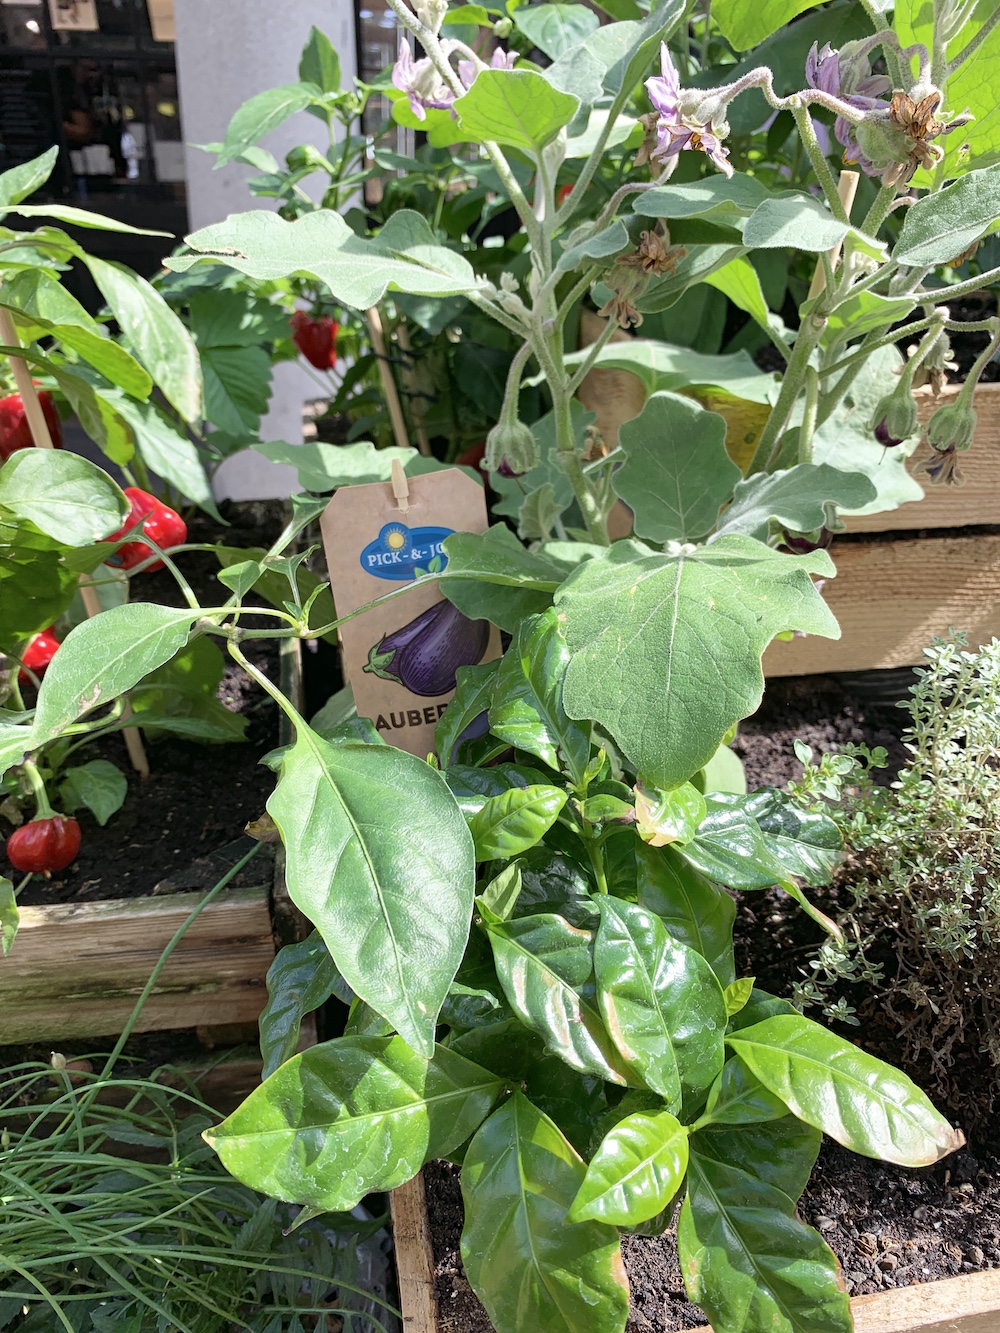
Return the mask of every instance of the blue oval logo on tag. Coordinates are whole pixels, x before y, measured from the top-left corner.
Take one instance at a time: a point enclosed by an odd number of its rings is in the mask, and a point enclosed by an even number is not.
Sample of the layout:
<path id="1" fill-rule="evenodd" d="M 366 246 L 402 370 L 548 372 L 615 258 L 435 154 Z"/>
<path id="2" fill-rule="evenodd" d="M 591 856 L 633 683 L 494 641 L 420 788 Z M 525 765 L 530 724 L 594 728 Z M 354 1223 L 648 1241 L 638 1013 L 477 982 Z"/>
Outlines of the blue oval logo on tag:
<path id="1" fill-rule="evenodd" d="M 448 562 L 443 545 L 445 539 L 454 533 L 451 529 L 435 527 L 421 527 L 411 530 L 404 523 L 394 522 L 384 526 L 375 540 L 364 547 L 360 555 L 360 565 L 366 572 L 382 579 L 404 581 L 442 571 Z"/>

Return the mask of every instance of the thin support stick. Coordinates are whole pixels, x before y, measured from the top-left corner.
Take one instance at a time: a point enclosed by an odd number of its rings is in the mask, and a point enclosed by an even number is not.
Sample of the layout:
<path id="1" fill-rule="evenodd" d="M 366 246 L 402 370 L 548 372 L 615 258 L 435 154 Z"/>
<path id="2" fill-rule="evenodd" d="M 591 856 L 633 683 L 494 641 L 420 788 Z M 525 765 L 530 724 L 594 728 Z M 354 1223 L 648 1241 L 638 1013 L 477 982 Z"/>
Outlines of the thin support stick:
<path id="1" fill-rule="evenodd" d="M 36 447 L 50 450 L 55 448 L 28 365 L 23 358 L 12 354 L 9 358 L 18 391 L 21 397 L 33 441 Z M 130 760 L 142 780 L 149 777 L 150 771 L 141 736 L 137 728 L 131 727 L 124 730 L 124 737 Z M 102 608 L 96 590 L 88 576 L 80 575 L 79 588 L 87 616 L 91 618 L 101 613 Z M 0 308 L 0 338 L 7 347 L 20 347 L 20 339 L 10 314 L 6 309 Z"/>
<path id="2" fill-rule="evenodd" d="M 386 344 L 380 315 L 377 307 L 372 307 L 366 313 L 372 344 L 378 364 L 393 432 L 397 446 L 405 448 L 409 447 L 408 433 L 396 384 L 388 361 Z"/>
<path id="3" fill-rule="evenodd" d="M 848 220 L 851 214 L 860 178 L 859 173 L 851 171 L 843 171 L 838 182 L 838 194 Z M 811 301 L 822 292 L 826 285 L 825 271 L 821 260 L 818 260 L 807 298 Z M 829 252 L 830 271 L 835 271 L 840 258 L 843 241 L 836 244 Z"/>
<path id="4" fill-rule="evenodd" d="M 432 451 L 423 418 L 423 406 L 412 351 L 412 346 L 406 326 L 405 319 L 401 319 L 396 328 L 396 337 L 404 359 L 403 373 L 412 406 L 412 411 L 418 448 L 422 455 L 431 456 Z"/>

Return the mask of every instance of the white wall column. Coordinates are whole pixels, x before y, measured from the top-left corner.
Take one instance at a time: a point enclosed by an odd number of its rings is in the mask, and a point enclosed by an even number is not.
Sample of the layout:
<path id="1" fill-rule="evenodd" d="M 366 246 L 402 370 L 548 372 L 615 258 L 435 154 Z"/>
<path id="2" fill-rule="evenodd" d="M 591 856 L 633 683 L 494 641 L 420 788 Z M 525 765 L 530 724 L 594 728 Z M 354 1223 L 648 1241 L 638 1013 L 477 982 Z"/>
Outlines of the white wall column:
<path id="1" fill-rule="evenodd" d="M 349 87 L 356 70 L 353 0 L 175 0 L 176 53 L 190 223 L 193 230 L 223 220 L 228 214 L 269 206 L 271 201 L 252 198 L 244 185 L 253 169 L 234 163 L 215 171 L 215 158 L 192 145 L 221 141 L 233 113 L 246 99 L 269 88 L 297 81 L 299 56 L 313 24 L 326 34 L 341 57 L 342 86 Z M 295 470 L 247 451 L 225 462 L 215 477 L 218 498 L 250 499 L 286 496 L 297 487 Z M 298 363 L 281 363 L 275 367 L 270 411 L 260 426 L 262 440 L 301 441 L 301 403 L 317 394 L 317 384 Z M 322 121 L 299 112 L 261 141 L 280 161 L 295 144 L 311 142 L 324 151 L 328 146 Z"/>

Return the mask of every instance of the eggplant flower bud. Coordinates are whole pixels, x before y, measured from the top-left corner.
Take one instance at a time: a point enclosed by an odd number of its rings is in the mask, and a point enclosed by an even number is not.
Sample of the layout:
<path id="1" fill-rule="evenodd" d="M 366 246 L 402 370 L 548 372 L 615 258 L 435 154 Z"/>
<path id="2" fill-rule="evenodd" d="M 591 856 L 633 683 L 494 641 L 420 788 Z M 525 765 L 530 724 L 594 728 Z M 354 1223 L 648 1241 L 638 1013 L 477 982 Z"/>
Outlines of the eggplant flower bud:
<path id="1" fill-rule="evenodd" d="M 874 411 L 871 424 L 876 440 L 885 447 L 890 448 L 897 447 L 918 431 L 917 407 L 912 397 L 908 385 L 901 384 L 894 392 L 881 399 Z"/>
<path id="2" fill-rule="evenodd" d="M 487 435 L 484 466 L 487 471 L 509 478 L 516 478 L 530 471 L 537 466 L 540 456 L 537 442 L 530 428 L 516 418 L 511 421 L 500 420 Z"/>
<path id="3" fill-rule="evenodd" d="M 975 431 L 977 416 L 975 409 L 963 403 L 961 394 L 955 402 L 939 406 L 931 417 L 927 426 L 927 438 L 932 447 L 942 453 L 949 451 L 964 451 L 970 447 Z"/>

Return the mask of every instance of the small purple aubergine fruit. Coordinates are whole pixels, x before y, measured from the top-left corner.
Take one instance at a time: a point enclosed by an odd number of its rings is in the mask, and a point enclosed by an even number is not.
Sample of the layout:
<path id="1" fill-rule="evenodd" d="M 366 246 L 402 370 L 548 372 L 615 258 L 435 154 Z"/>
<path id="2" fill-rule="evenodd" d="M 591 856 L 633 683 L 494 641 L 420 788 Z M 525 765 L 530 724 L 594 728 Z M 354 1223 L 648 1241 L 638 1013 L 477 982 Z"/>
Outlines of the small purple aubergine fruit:
<path id="1" fill-rule="evenodd" d="M 793 553 L 801 555 L 827 549 L 831 546 L 833 538 L 833 532 L 825 526 L 817 531 L 809 534 L 784 531 L 780 543 Z"/>
<path id="2" fill-rule="evenodd" d="M 403 627 L 387 635 L 371 650 L 364 670 L 385 679 L 397 682 L 414 694 L 429 697 L 441 696 L 455 688 L 457 668 L 477 664 L 487 651 L 490 627 L 486 620 L 470 620 L 446 599 L 436 603 Z"/>
<path id="3" fill-rule="evenodd" d="M 876 440 L 886 448 L 892 448 L 900 446 L 904 440 L 892 436 L 889 431 L 887 420 L 884 418 L 878 422 L 875 428 L 874 433 Z"/>

